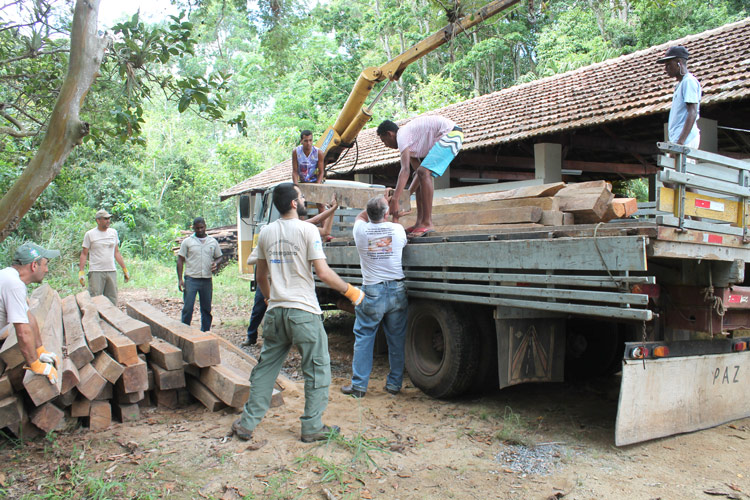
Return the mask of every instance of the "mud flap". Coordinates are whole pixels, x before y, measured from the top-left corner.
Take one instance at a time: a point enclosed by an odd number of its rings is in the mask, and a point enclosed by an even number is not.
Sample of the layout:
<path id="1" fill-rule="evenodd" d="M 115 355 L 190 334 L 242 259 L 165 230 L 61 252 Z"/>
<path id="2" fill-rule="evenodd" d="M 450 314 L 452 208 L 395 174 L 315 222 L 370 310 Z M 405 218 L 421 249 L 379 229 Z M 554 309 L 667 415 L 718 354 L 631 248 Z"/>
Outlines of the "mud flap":
<path id="1" fill-rule="evenodd" d="M 527 319 L 496 319 L 496 327 L 498 343 L 499 388 L 527 382 L 561 382 L 564 377 L 565 333 L 563 320 L 544 318 L 531 318 Z"/>
<path id="2" fill-rule="evenodd" d="M 645 370 L 643 360 L 624 360 L 615 434 L 615 445 L 622 446 L 666 436 L 709 428 L 734 420 L 750 416 L 750 352 L 735 353 L 645 360 Z"/>

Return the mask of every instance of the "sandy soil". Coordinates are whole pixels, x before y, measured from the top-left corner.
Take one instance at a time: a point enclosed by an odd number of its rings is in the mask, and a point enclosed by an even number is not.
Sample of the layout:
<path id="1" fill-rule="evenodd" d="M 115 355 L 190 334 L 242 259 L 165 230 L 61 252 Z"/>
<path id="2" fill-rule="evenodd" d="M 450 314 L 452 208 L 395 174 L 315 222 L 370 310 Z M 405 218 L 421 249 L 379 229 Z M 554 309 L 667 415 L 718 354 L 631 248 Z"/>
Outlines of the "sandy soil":
<path id="1" fill-rule="evenodd" d="M 80 428 L 58 432 L 55 437 L 13 446 L 7 443 L 0 452 L 0 485 L 9 499 L 32 491 L 49 492 L 40 485 L 76 476 L 76 463 L 87 462 L 87 475 L 130 484 L 126 489 L 113 490 L 108 498 L 234 498 L 520 499 L 696 499 L 719 498 L 750 499 L 750 418 L 712 429 L 621 448 L 614 447 L 614 428 L 619 382 L 617 377 L 596 381 L 516 387 L 452 401 L 433 400 L 407 382 L 402 393 L 394 397 L 383 390 L 388 358 L 377 355 L 369 393 L 361 401 L 341 394 L 338 388 L 347 383 L 352 351 L 351 319 L 340 315 L 327 321 L 334 376 L 325 422 L 342 426 L 342 439 L 323 444 L 303 444 L 299 439 L 299 419 L 303 406 L 302 384 L 284 394 L 285 406 L 271 409 L 249 443 L 226 436 L 236 413 L 225 411 L 210 413 L 197 404 L 176 410 L 144 408 L 139 423 L 116 424 L 102 433 Z M 215 332 L 238 344 L 244 338 L 244 327 L 237 326 L 248 312 L 227 310 L 217 303 Z M 178 318 L 180 303 L 127 291 L 123 299 L 146 299 Z M 298 379 L 294 354 L 285 370 L 290 377 Z M 69 498 L 83 497 L 77 492 Z"/>

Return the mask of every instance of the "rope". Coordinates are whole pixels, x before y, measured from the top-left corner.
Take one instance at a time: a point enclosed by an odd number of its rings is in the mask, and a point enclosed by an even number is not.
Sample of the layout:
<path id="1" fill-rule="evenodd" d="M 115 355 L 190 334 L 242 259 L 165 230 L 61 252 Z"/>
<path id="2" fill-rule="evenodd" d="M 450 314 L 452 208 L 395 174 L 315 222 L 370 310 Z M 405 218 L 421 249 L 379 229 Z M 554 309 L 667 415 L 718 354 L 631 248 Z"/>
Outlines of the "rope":
<path id="1" fill-rule="evenodd" d="M 617 285 L 618 289 L 622 290 L 625 288 L 624 283 L 616 278 L 612 273 L 608 267 L 605 259 L 599 245 L 597 233 L 599 228 L 605 222 L 599 222 L 596 226 L 594 232 L 594 239 L 595 247 L 597 251 L 603 265 L 607 273 L 612 281 Z"/>

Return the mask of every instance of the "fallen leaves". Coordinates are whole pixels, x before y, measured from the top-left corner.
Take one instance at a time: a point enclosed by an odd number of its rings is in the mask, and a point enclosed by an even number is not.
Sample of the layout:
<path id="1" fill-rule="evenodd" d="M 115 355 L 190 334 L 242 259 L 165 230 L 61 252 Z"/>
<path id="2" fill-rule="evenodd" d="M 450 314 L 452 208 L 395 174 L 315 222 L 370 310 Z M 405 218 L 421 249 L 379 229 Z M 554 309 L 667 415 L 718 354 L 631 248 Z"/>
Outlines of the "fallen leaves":
<path id="1" fill-rule="evenodd" d="M 269 442 L 266 440 L 260 440 L 262 441 L 255 442 L 251 442 L 245 449 L 245 451 L 256 451 L 264 446 Z"/>

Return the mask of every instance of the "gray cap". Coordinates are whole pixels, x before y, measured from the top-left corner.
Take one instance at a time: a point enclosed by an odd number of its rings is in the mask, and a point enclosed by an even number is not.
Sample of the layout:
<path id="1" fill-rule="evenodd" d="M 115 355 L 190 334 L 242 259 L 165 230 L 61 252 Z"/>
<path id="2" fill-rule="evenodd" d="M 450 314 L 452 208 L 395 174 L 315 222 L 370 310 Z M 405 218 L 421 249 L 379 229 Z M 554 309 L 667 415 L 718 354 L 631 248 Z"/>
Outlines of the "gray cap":
<path id="1" fill-rule="evenodd" d="M 47 250 L 40 246 L 30 242 L 27 242 L 20 246 L 15 252 L 13 260 L 13 264 L 25 265 L 42 258 L 50 259 L 61 256 L 59 250 Z"/>
<path id="2" fill-rule="evenodd" d="M 96 219 L 105 218 L 111 218 L 111 214 L 106 211 L 107 210 L 102 209 L 98 211 L 97 210 L 95 217 Z"/>
<path id="3" fill-rule="evenodd" d="M 674 46 L 669 48 L 668 48 L 664 56 L 656 61 L 658 63 L 664 63 L 672 59 L 677 58 L 688 60 L 689 56 L 688 50 L 682 46 Z"/>

